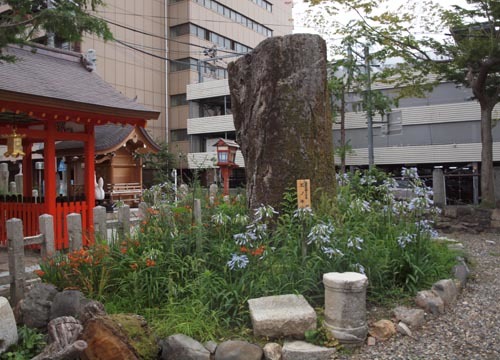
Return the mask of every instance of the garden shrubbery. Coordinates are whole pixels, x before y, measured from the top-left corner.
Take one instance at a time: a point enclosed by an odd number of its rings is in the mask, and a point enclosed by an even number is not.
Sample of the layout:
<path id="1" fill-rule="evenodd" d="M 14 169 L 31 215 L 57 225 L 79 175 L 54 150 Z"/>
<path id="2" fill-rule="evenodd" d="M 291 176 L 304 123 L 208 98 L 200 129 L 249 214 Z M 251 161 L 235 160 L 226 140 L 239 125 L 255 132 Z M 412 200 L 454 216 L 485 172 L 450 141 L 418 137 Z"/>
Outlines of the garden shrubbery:
<path id="1" fill-rule="evenodd" d="M 369 279 L 369 300 L 379 302 L 413 294 L 419 289 L 428 287 L 436 280 L 448 276 L 455 257 L 446 247 L 431 239 L 435 234 L 432 220 L 437 211 L 432 206 L 431 193 L 413 169 L 404 169 L 403 174 L 411 184 L 413 197 L 397 201 L 393 195 L 394 180 L 375 170 L 340 176 L 336 199 L 323 199 L 311 209 L 296 209 L 296 199 L 293 191 L 285 194 L 280 213 L 266 204 L 249 212 L 243 198 L 236 197 L 228 204 L 217 198 L 213 203 L 204 198 L 202 225 L 194 221 L 192 210 L 194 196 L 190 195 L 178 204 L 163 200 L 151 201 L 147 217 L 130 238 L 119 239 L 109 244 L 99 244 L 76 253 L 61 255 L 42 264 L 42 279 L 61 287 L 76 286 L 89 296 L 104 302 L 109 312 L 132 312 L 145 315 L 160 337 L 180 332 L 201 340 L 214 339 L 229 335 L 229 331 L 246 331 L 249 325 L 247 300 L 256 297 L 293 293 L 303 294 L 314 306 L 322 306 L 324 293 L 322 282 L 322 273 L 353 271 L 365 273 Z M 162 199 L 160 195 L 150 199 Z"/>

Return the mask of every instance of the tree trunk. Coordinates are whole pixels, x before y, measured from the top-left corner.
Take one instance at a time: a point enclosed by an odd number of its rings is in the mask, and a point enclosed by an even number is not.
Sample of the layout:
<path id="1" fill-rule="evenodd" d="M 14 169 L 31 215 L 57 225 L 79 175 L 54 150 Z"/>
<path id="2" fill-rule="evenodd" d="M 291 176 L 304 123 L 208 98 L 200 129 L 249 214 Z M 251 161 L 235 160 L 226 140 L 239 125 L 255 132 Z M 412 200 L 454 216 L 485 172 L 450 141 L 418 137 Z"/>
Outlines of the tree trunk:
<path id="1" fill-rule="evenodd" d="M 485 106 L 481 103 L 481 140 L 482 144 L 481 161 L 481 206 L 486 207 L 495 207 L 496 203 L 494 182 L 493 159 L 492 125 L 492 106 Z"/>

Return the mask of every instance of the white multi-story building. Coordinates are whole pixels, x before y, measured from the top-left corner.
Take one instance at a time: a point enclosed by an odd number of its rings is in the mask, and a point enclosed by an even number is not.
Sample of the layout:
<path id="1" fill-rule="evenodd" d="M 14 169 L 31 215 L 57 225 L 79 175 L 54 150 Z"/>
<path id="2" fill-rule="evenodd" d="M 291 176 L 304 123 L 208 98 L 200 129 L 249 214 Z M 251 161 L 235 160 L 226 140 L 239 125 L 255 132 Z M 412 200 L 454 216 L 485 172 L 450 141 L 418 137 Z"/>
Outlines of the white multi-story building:
<path id="1" fill-rule="evenodd" d="M 382 119 L 375 117 L 373 128 L 374 163 L 379 167 L 398 174 L 402 166 L 418 166 L 421 175 L 431 177 L 434 167 L 442 167 L 449 176 L 448 183 L 449 196 L 465 202 L 471 202 L 473 195 L 473 182 L 477 183 L 481 157 L 480 112 L 479 104 L 471 98 L 470 90 L 451 83 L 441 83 L 425 98 L 400 99 L 398 108 L 394 108 L 389 122 L 380 123 Z M 190 114 L 187 130 L 190 141 L 189 167 L 194 168 L 214 168 L 215 149 L 213 145 L 218 137 L 235 138 L 235 130 L 232 117 L 228 84 L 226 79 L 204 83 L 189 85 L 187 89 L 187 99 L 190 103 Z M 346 131 L 346 140 L 352 150 L 346 157 L 346 165 L 351 168 L 368 167 L 368 145 L 366 113 L 360 109 L 361 101 L 356 95 L 347 98 Z M 500 163 L 500 127 L 493 127 L 493 160 Z M 333 130 L 336 147 L 340 142 L 340 127 L 335 123 Z M 238 166 L 245 167 L 240 153 L 237 157 Z M 500 109 L 494 111 L 493 118 L 500 118 Z M 380 89 L 384 92 L 394 92 L 394 89 Z M 235 175 L 242 178 L 241 171 Z M 336 156 L 336 165 L 341 162 Z"/>

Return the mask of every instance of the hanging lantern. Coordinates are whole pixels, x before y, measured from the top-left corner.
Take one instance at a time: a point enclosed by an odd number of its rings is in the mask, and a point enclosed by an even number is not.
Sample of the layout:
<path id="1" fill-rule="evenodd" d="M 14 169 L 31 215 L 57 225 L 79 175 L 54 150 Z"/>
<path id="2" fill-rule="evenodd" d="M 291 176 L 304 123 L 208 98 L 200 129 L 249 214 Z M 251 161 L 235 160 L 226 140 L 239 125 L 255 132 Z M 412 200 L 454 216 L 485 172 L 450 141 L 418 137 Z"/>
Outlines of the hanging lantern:
<path id="1" fill-rule="evenodd" d="M 16 129 L 14 127 L 12 133 L 7 135 L 3 135 L 2 137 L 6 138 L 7 146 L 7 152 L 4 153 L 4 156 L 7 157 L 11 156 L 14 157 L 23 156 L 26 154 L 23 152 L 22 139 L 25 135 L 19 134 L 16 133 Z"/>

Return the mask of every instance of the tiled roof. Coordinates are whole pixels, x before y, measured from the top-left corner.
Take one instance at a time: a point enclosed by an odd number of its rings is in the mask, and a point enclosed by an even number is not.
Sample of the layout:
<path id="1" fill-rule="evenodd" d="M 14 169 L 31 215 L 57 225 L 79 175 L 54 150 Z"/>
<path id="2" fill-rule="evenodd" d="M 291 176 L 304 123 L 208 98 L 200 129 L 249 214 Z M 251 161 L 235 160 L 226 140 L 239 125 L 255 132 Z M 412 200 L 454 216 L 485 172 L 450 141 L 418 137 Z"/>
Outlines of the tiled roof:
<path id="1" fill-rule="evenodd" d="M 22 48 L 14 46 L 9 46 L 3 50 L 5 54 L 13 55 L 18 59 L 14 63 L 0 62 L 0 90 L 24 94 L 51 99 L 57 99 L 82 104 L 90 104 L 104 107 L 109 109 L 128 110 L 139 112 L 147 112 L 146 116 L 156 112 L 128 98 L 122 94 L 95 73 L 87 70 L 81 63 L 81 54 L 72 52 L 52 49 L 36 45 L 32 47 L 26 46 Z"/>
<path id="2" fill-rule="evenodd" d="M 98 152 L 112 148 L 122 143 L 131 133 L 134 129 L 134 127 L 130 125 L 123 126 L 119 125 L 108 124 L 95 127 L 95 151 Z M 56 148 L 58 151 L 63 150 L 83 148 L 83 143 L 76 141 L 65 141 L 57 143 Z M 138 127 L 138 130 L 144 135 L 146 139 L 150 141 L 153 148 L 158 148 L 158 145 L 149 137 L 144 129 Z"/>

